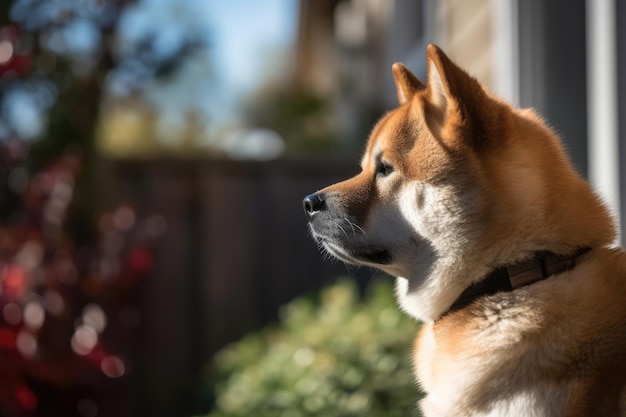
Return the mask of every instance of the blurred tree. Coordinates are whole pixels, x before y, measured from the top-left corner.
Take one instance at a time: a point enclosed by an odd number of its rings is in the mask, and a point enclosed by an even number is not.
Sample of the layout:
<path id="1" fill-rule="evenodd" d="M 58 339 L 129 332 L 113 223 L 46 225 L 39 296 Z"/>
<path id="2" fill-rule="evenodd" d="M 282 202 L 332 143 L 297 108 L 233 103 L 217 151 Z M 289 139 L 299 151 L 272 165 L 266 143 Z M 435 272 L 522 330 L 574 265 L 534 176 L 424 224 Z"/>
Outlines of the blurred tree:
<path id="1" fill-rule="evenodd" d="M 127 373 L 128 360 L 121 351 L 138 321 L 131 294 L 151 268 L 150 241 L 164 230 L 164 220 L 158 216 L 138 220 L 131 207 L 122 207 L 96 218 L 98 195 L 94 177 L 98 162 L 94 141 L 101 105 L 106 94 L 131 97 L 145 95 L 150 88 L 169 80 L 193 57 L 203 55 L 208 43 L 208 32 L 203 20 L 193 19 L 193 7 L 202 1 L 68 0 L 5 0 L 0 3 L 0 359 L 0 416 L 101 416 L 127 413 L 117 395 L 123 387 L 113 381 Z M 170 11 L 178 7 L 185 8 L 187 19 Z"/>
<path id="2" fill-rule="evenodd" d="M 288 88 L 271 86 L 259 91 L 249 99 L 245 108 L 246 118 L 251 124 L 268 128 L 278 132 L 284 139 L 290 152 L 313 152 L 337 150 L 341 142 L 336 138 L 337 125 L 336 116 L 332 111 L 332 106 L 329 98 L 321 97 L 308 89 L 294 87 Z"/>
<path id="3" fill-rule="evenodd" d="M 28 163 L 29 170 L 39 169 L 51 159 L 66 151 L 79 153 L 83 162 L 74 207 L 74 232 L 80 241 L 87 241 L 93 238 L 90 216 L 98 200 L 91 186 L 96 165 L 94 147 L 95 133 L 103 97 L 106 92 L 119 95 L 139 95 L 156 82 L 165 82 L 194 55 L 202 54 L 208 45 L 208 31 L 203 22 L 189 22 L 189 16 L 193 14 L 193 7 L 187 6 L 187 22 L 178 22 L 179 26 L 187 25 L 177 31 L 172 21 L 157 20 L 151 25 L 148 19 L 159 16 L 156 8 L 167 9 L 167 2 L 157 5 L 152 1 L 137 2 L 133 0 L 95 0 L 75 1 L 53 0 L 16 0 L 12 2 L 3 2 L 0 19 L 4 24 L 0 29 L 0 138 L 17 138 L 31 142 Z M 173 8 L 186 7 L 170 2 Z"/>

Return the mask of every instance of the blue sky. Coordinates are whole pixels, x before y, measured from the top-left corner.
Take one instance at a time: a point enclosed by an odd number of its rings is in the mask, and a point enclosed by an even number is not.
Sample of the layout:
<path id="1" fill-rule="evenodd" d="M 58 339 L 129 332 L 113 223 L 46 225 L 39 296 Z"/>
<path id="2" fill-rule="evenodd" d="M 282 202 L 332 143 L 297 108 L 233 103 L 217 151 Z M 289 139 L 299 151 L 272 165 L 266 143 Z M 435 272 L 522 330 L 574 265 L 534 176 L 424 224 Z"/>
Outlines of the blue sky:
<path id="1" fill-rule="evenodd" d="M 212 64 L 215 69 L 215 76 L 220 88 L 220 95 L 224 101 L 234 101 L 258 87 L 266 75 L 262 72 L 268 68 L 268 63 L 264 61 L 268 50 L 284 49 L 287 53 L 295 40 L 298 12 L 298 0 L 208 0 L 211 30 L 214 34 L 212 53 Z"/>
<path id="2" fill-rule="evenodd" d="M 261 70 L 260 53 L 264 47 L 289 47 L 295 34 L 297 19 L 297 0 L 209 0 L 208 5 L 211 29 L 215 33 L 214 46 L 214 57 L 221 76 L 225 76 L 229 81 L 239 85 L 249 86 L 254 84 L 257 72 Z"/>

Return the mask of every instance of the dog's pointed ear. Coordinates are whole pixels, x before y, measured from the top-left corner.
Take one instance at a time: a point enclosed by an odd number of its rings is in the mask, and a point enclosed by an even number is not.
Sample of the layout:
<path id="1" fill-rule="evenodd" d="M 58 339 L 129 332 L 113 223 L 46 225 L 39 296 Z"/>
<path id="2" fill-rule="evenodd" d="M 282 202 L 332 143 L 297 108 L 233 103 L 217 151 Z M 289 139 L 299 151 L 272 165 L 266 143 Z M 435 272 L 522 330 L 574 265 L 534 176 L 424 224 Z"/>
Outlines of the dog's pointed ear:
<path id="1" fill-rule="evenodd" d="M 447 131 L 445 136 L 452 140 L 449 144 L 456 142 L 468 144 L 475 148 L 484 146 L 490 136 L 489 132 L 494 124 L 487 122 L 489 118 L 493 119 L 498 113 L 498 105 L 489 96 L 478 81 L 451 61 L 437 46 L 430 44 L 427 48 L 427 60 L 428 82 L 425 98 L 429 105 L 426 114 L 426 118 L 431 131 L 437 135 Z"/>
<path id="2" fill-rule="evenodd" d="M 426 86 L 409 70 L 401 63 L 395 63 L 392 67 L 393 75 L 397 92 L 398 101 L 401 106 L 411 99 L 415 93 L 426 88 Z"/>
<path id="3" fill-rule="evenodd" d="M 428 99 L 442 114 L 446 114 L 446 110 L 450 107 L 458 109 L 484 97 L 485 93 L 478 81 L 465 72 L 450 60 L 440 48 L 433 44 L 429 44 L 427 48 L 428 94 Z"/>

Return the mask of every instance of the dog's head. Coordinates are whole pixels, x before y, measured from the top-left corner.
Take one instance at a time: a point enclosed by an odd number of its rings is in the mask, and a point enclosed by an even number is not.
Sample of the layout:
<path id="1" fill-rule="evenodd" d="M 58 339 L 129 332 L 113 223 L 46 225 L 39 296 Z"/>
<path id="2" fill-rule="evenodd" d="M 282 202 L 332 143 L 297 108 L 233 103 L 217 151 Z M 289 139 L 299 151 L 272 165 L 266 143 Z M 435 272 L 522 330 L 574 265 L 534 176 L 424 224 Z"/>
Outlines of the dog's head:
<path id="1" fill-rule="evenodd" d="M 430 44 L 427 50 L 428 83 L 424 84 L 399 63 L 392 67 L 400 106 L 385 115 L 372 130 L 361 164 L 361 172 L 353 178 L 330 186 L 306 197 L 303 202 L 313 236 L 327 252 L 348 263 L 374 266 L 390 274 L 403 278 L 399 291 L 402 305 L 420 319 L 433 319 L 446 310 L 464 289 L 498 264 L 516 260 L 535 250 L 569 251 L 578 247 L 611 242 L 613 228 L 604 208 L 567 162 L 557 138 L 531 110 L 517 110 L 486 92 L 478 82 L 458 67 L 436 46 Z"/>

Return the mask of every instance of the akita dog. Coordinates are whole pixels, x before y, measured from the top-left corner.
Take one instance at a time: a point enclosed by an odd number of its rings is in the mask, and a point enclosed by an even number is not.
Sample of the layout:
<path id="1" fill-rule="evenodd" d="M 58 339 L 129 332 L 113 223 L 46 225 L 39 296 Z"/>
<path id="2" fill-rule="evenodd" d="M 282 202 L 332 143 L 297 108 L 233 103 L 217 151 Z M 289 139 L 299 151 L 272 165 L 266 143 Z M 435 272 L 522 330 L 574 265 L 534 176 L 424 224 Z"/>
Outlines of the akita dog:
<path id="1" fill-rule="evenodd" d="M 427 47 L 427 84 L 422 83 L 400 63 L 392 66 L 400 106 L 383 117 L 373 129 L 361 162 L 362 173 L 306 197 L 303 202 L 313 236 L 326 251 L 347 263 L 373 266 L 397 277 L 397 298 L 402 309 L 423 323 L 415 344 L 414 359 L 416 377 L 427 395 L 419 404 L 425 416 L 626 416 L 626 255 L 620 250 L 610 248 L 617 231 L 605 206 L 568 162 L 558 138 L 531 109 L 516 109 L 487 92 L 477 81 L 453 63 L 436 45 Z"/>

